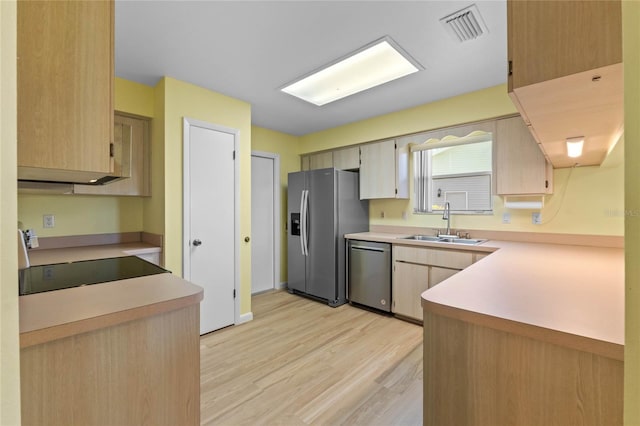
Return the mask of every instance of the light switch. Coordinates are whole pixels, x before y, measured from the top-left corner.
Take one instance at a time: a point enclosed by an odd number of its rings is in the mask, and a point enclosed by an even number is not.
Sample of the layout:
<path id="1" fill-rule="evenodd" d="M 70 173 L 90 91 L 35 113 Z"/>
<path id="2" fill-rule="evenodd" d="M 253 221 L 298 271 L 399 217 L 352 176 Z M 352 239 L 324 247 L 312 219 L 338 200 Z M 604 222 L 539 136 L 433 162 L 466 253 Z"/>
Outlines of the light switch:
<path id="1" fill-rule="evenodd" d="M 510 224 L 511 222 L 511 213 L 507 212 L 504 212 L 502 216 L 502 223 L 505 224 Z"/>

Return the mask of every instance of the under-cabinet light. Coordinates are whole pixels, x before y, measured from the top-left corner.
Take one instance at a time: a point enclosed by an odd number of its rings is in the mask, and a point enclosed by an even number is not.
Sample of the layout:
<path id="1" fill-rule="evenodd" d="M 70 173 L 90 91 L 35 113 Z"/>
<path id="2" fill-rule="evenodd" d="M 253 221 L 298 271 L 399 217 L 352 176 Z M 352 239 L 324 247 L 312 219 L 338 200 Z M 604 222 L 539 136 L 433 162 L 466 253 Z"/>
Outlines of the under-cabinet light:
<path id="1" fill-rule="evenodd" d="M 584 141 L 584 137 L 575 137 L 566 139 L 567 151 L 568 156 L 572 158 L 581 157 L 582 153 Z"/>
<path id="2" fill-rule="evenodd" d="M 316 105 L 321 106 L 365 90 L 425 69 L 389 37 L 384 37 L 318 70 L 291 83 L 280 89 L 284 92 Z"/>

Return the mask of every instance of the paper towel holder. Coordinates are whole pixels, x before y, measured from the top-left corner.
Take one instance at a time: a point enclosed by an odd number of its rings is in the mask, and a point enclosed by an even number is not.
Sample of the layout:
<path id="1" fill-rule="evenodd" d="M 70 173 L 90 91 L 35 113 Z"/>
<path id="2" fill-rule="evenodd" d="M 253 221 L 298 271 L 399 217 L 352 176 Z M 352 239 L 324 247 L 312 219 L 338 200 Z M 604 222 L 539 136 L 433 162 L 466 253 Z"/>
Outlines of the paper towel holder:
<path id="1" fill-rule="evenodd" d="M 541 210 L 544 206 L 544 196 L 534 197 L 517 197 L 510 199 L 506 195 L 504 198 L 504 207 L 507 209 L 516 209 L 537 210 Z"/>

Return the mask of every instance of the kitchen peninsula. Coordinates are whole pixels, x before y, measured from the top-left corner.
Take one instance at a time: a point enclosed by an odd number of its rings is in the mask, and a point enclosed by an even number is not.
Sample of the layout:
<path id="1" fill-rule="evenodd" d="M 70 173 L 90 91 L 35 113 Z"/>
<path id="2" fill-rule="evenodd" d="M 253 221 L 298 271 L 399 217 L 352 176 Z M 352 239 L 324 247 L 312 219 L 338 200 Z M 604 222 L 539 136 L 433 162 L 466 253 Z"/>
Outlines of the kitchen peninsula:
<path id="1" fill-rule="evenodd" d="M 622 424 L 624 331 L 624 249 L 550 244 L 532 244 L 495 242 L 500 249 L 476 264 L 423 293 L 424 325 L 424 425 L 455 424 Z"/>
<path id="2" fill-rule="evenodd" d="M 477 251 L 484 250 L 489 254 L 422 293 L 421 300 L 424 317 L 424 425 L 569 424 L 622 424 L 624 344 L 624 254 L 622 238 L 602 236 L 553 235 L 475 231 L 472 236 L 489 240 L 472 248 Z M 349 234 L 345 238 L 392 243 L 393 247 L 437 247 L 440 251 L 462 249 L 453 244 L 408 240 L 409 233 L 433 234 L 433 230 L 392 227 L 359 234 Z"/>
<path id="3" fill-rule="evenodd" d="M 203 289 L 169 273 L 155 275 L 28 295 L 20 297 L 20 328 L 22 419 L 24 424 L 63 424 L 67 425 L 94 424 L 199 424 L 200 409 L 199 334 L 199 303 L 203 297 Z M 46 252 L 41 252 L 36 258 L 47 258 Z"/>

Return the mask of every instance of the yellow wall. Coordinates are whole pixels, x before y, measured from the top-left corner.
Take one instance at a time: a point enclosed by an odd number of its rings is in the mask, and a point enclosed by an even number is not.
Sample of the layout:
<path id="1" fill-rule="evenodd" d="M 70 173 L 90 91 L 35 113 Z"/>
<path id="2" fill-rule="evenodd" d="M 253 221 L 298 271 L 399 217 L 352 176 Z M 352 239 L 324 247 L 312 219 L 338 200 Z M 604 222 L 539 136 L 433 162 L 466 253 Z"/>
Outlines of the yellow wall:
<path id="1" fill-rule="evenodd" d="M 138 197 L 92 196 L 66 195 L 33 195 L 19 194 L 18 199 L 18 219 L 21 223 L 21 227 L 34 229 L 38 236 L 44 237 L 125 232 L 147 230 L 143 225 L 143 199 Z M 154 117 L 154 91 L 151 87 L 121 79 L 116 77 L 115 84 L 115 110 L 148 117 Z M 56 228 L 43 229 L 43 214 L 55 214 Z"/>
<path id="2" fill-rule="evenodd" d="M 541 211 L 542 215 L 542 225 L 533 225 L 531 221 L 532 210 L 516 210 L 503 208 L 503 197 L 493 196 L 494 210 L 492 215 L 451 215 L 451 226 L 456 229 L 471 230 L 477 229 L 486 230 L 604 235 L 624 235 L 624 166 L 610 167 L 587 167 L 571 169 L 554 169 L 554 194 L 545 197 L 545 204 Z M 441 228 L 447 227 L 440 214 L 413 214 L 413 205 L 411 200 L 370 200 L 370 223 L 376 225 L 390 225 Z M 502 224 L 502 216 L 505 211 L 511 213 L 511 224 Z M 408 220 L 402 220 L 402 211 L 408 212 Z M 385 219 L 380 218 L 381 212 L 385 213 Z"/>
<path id="3" fill-rule="evenodd" d="M 434 102 L 408 109 L 357 122 L 300 137 L 300 152 L 304 153 L 322 150 L 408 134 L 501 116 L 517 112 L 507 94 L 506 84 L 489 88 Z"/>
<path id="4" fill-rule="evenodd" d="M 185 82 L 165 77 L 164 136 L 165 174 L 164 178 L 165 190 L 165 266 L 180 276 L 182 269 L 182 183 L 183 116 L 239 130 L 240 185 L 240 242 L 240 280 L 241 314 L 251 312 L 251 254 L 250 245 L 244 242 L 244 238 L 251 235 L 251 107 L 248 103 L 231 98 Z M 218 182 L 228 186 L 232 182 Z"/>
<path id="5" fill-rule="evenodd" d="M 19 198 L 18 219 L 21 223 L 21 229 L 33 228 L 38 236 L 43 237 L 90 234 L 133 232 L 143 230 L 142 200 L 136 197 L 61 195 L 37 195 L 21 194 Z M 55 228 L 43 229 L 43 214 L 55 214 Z"/>
<path id="6" fill-rule="evenodd" d="M 115 77 L 115 98 L 114 107 L 116 111 L 120 111 L 147 117 L 154 117 L 154 111 L 155 107 L 154 98 L 154 89 L 149 86 Z"/>
<path id="7" fill-rule="evenodd" d="M 531 210 L 504 210 L 502 197 L 493 197 L 494 211 L 492 215 L 452 215 L 451 226 L 457 229 L 468 230 L 480 229 L 491 230 L 611 235 L 624 235 L 624 212 L 624 165 L 619 161 L 610 161 L 604 166 L 554 170 L 554 194 L 545 198 L 545 206 L 542 210 L 542 225 L 531 224 Z M 300 152 L 305 153 L 332 148 L 492 118 L 514 113 L 515 109 L 507 94 L 506 84 L 493 87 L 335 128 L 301 137 Z M 414 215 L 412 200 L 370 200 L 370 224 L 439 228 L 446 227 L 439 214 Z M 611 156 L 617 158 L 623 150 L 623 143 L 618 143 Z M 511 224 L 502 224 L 502 213 L 511 212 Z M 402 212 L 407 212 L 407 220 L 402 219 Z"/>
<path id="8" fill-rule="evenodd" d="M 625 138 L 627 142 L 625 149 L 625 208 L 627 213 L 625 217 L 625 280 L 626 284 L 625 301 L 625 352 L 624 423 L 629 426 L 640 424 L 640 352 L 640 183 L 640 175 L 637 168 L 640 163 L 640 94 L 640 2 L 622 1 L 623 29 L 623 53 L 625 84 Z"/>
<path id="9" fill-rule="evenodd" d="M 1 1 L 0 6 L 0 186 L 1 206 L 0 211 L 0 246 L 0 425 L 20 425 L 20 382 L 18 310 L 17 272 L 17 191 L 16 186 L 17 172 L 16 61 L 16 1 Z"/>
<path id="10" fill-rule="evenodd" d="M 161 79 L 157 84 L 153 90 L 154 94 L 154 117 L 152 121 L 151 138 L 151 192 L 152 196 L 143 200 L 143 217 L 144 231 L 155 234 L 164 235 L 165 229 L 165 201 L 164 192 L 165 188 L 164 173 L 164 162 L 165 108 L 165 80 Z"/>
<path id="11" fill-rule="evenodd" d="M 252 126 L 252 134 L 251 147 L 252 151 L 258 151 L 278 154 L 280 159 L 280 185 L 281 189 L 280 198 L 281 202 L 280 233 L 281 248 L 280 259 L 280 282 L 287 282 L 287 232 L 286 227 L 287 217 L 287 191 L 288 173 L 295 172 L 300 170 L 300 158 L 298 154 L 299 137 L 294 136 L 256 126 Z"/>

